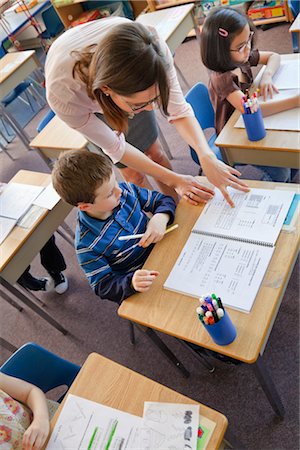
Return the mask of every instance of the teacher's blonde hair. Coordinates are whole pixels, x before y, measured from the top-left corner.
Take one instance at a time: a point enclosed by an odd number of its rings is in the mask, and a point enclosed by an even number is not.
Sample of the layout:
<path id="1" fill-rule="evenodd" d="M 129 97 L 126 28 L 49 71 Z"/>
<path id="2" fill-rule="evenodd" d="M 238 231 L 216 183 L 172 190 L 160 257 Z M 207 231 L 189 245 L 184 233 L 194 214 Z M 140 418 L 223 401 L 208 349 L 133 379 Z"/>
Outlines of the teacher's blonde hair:
<path id="1" fill-rule="evenodd" d="M 156 85 L 160 95 L 159 106 L 164 115 L 168 115 L 167 108 L 169 99 L 168 64 L 166 58 L 161 49 L 157 37 L 146 27 L 136 22 L 122 23 L 116 26 L 102 38 L 98 44 L 87 47 L 80 52 L 73 52 L 77 58 L 73 71 L 73 76 L 78 75 L 82 81 L 86 84 L 89 97 L 98 102 L 102 109 L 107 123 L 115 130 L 126 133 L 128 129 L 128 114 L 117 106 L 102 90 L 103 86 L 107 86 L 119 95 L 129 96 Z"/>

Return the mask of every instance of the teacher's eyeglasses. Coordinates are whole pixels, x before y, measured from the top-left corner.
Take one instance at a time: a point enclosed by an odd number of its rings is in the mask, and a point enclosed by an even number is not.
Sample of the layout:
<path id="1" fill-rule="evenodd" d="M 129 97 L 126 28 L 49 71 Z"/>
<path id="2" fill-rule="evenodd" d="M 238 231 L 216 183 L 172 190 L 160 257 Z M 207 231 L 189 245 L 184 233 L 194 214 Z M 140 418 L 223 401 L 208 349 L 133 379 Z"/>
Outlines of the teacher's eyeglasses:
<path id="1" fill-rule="evenodd" d="M 121 97 L 122 101 L 130 108 L 132 112 L 135 112 L 145 108 L 150 105 L 153 104 L 157 104 L 160 98 L 160 95 L 159 95 L 154 98 L 150 100 L 147 102 L 141 104 L 133 105 L 125 100 L 123 97 Z"/>
<path id="2" fill-rule="evenodd" d="M 241 54 L 242 53 L 243 53 L 246 48 L 247 47 L 251 47 L 251 44 L 254 33 L 255 32 L 251 31 L 249 36 L 248 40 L 237 49 L 230 49 L 231 52 L 237 52 Z"/>

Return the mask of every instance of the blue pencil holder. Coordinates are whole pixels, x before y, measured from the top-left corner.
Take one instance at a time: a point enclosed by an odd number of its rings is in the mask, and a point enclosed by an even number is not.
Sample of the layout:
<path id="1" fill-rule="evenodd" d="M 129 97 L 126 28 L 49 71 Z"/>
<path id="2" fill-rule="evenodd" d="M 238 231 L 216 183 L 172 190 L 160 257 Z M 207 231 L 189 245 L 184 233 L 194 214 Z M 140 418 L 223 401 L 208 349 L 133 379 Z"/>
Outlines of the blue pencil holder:
<path id="1" fill-rule="evenodd" d="M 264 123 L 260 107 L 257 111 L 251 114 L 244 114 L 242 115 L 244 122 L 249 141 L 257 141 L 263 139 L 266 135 L 266 131 L 264 125 Z"/>
<path id="2" fill-rule="evenodd" d="M 235 326 L 233 324 L 229 316 L 225 310 L 224 315 L 217 323 L 210 325 L 203 324 L 205 328 L 208 332 L 215 343 L 219 345 L 227 345 L 234 341 L 237 335 Z"/>

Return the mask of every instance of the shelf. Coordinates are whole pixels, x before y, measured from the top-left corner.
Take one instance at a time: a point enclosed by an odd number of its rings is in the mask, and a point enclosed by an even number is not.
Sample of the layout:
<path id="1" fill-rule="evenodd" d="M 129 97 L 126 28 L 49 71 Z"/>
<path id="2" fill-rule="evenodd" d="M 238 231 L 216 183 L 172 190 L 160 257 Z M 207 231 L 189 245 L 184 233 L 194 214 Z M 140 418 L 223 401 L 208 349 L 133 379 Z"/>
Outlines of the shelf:
<path id="1" fill-rule="evenodd" d="M 263 19 L 255 20 L 253 22 L 255 26 L 259 26 L 260 25 L 276 23 L 281 22 L 289 22 L 289 20 L 287 16 L 283 16 L 279 17 L 276 17 L 267 19 Z"/>

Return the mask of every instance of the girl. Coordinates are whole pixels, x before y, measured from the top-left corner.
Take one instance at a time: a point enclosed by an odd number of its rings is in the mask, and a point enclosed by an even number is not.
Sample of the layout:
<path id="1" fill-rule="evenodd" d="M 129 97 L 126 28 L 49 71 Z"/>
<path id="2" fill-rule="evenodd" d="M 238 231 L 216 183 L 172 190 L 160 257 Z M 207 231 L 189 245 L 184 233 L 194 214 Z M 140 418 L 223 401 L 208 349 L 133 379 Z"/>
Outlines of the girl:
<path id="1" fill-rule="evenodd" d="M 35 386 L 23 380 L 6 375 L 0 372 L 0 450 L 40 450 L 47 439 L 50 430 L 49 413 L 53 415 L 58 405 L 57 403 L 47 400 L 43 392 Z"/>
<path id="2" fill-rule="evenodd" d="M 147 188 L 143 174 L 149 174 L 169 188 L 173 188 L 191 204 L 196 204 L 200 201 L 206 201 L 214 195 L 211 190 L 200 184 L 194 177 L 173 173 L 158 149 L 157 136 L 158 136 L 154 109 L 158 106 L 187 143 L 196 150 L 203 170 L 210 181 L 221 190 L 228 202 L 232 203 L 225 186 L 231 186 L 244 191 L 248 190 L 247 185 L 236 177 L 241 174 L 217 159 L 209 147 L 190 106 L 186 103 L 178 82 L 171 53 L 166 44 L 157 34 L 155 30 L 121 17 L 113 17 L 80 25 L 65 32 L 52 44 L 48 53 L 45 68 L 47 99 L 50 106 L 60 118 L 72 128 L 76 129 L 104 151 L 115 163 L 120 162 L 124 165 L 121 170 L 125 179 Z"/>
<path id="3" fill-rule="evenodd" d="M 216 114 L 215 123 L 216 132 L 219 134 L 235 109 L 243 113 L 242 98 L 253 82 L 251 67 L 261 64 L 267 65 L 260 82 L 260 92 L 265 101 L 268 96 L 272 99 L 274 92 L 278 92 L 272 81 L 272 77 L 280 66 L 280 56 L 272 52 L 259 51 L 253 48 L 254 32 L 247 16 L 232 8 L 215 8 L 205 20 L 201 36 L 201 54 L 204 65 L 211 70 L 209 85 L 209 90 L 213 106 Z M 270 101 L 261 104 L 262 114 L 265 116 L 300 106 L 300 96 L 296 95 L 287 99 Z M 264 179 L 268 181 L 280 181 L 284 182 L 290 180 L 290 168 L 275 168 L 263 166 L 258 166 L 265 174 Z"/>

